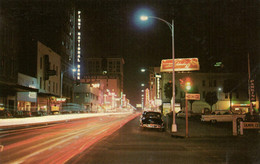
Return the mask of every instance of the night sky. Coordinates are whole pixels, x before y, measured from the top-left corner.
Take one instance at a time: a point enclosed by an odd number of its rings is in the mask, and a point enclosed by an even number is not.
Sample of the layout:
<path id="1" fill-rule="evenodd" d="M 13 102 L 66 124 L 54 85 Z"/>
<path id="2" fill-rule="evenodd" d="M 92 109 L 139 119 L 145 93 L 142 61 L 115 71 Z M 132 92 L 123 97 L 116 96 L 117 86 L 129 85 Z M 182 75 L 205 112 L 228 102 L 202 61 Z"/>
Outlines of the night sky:
<path id="1" fill-rule="evenodd" d="M 247 72 L 247 54 L 249 53 L 254 62 L 259 61 L 259 14 L 257 14 L 260 4 L 256 1 L 218 0 L 189 0 L 183 1 L 179 0 L 173 1 L 158 1 L 137 0 L 128 1 L 100 0 L 98 1 L 84 1 L 79 3 L 83 13 L 82 31 L 82 45 L 84 57 L 100 56 L 116 56 L 123 57 L 125 61 L 124 72 L 124 91 L 132 104 L 139 103 L 141 99 L 140 92 L 141 88 L 140 84 L 148 81 L 148 74 L 142 74 L 139 68 L 146 67 L 160 66 L 161 59 L 167 59 L 171 58 L 171 32 L 168 26 L 164 23 L 154 19 L 149 22 L 141 22 L 137 19 L 142 12 L 161 18 L 169 22 L 174 18 L 175 26 L 175 58 L 198 57 L 200 62 L 202 72 L 214 69 L 213 66 L 217 61 L 222 61 L 224 65 L 223 72 Z M 255 63 L 251 66 L 255 68 Z"/>
<path id="2" fill-rule="evenodd" d="M 172 58 L 171 45 L 171 32 L 168 26 L 163 22 L 154 19 L 150 19 L 146 22 L 141 22 L 139 18 L 143 14 L 158 17 L 170 22 L 174 19 L 175 58 L 182 58 L 195 57 L 199 58 L 201 72 L 215 71 L 213 65 L 217 62 L 221 61 L 224 65 L 221 72 L 247 72 L 247 55 L 250 54 L 252 71 L 259 73 L 259 42 L 259 16 L 260 0 L 148 0 L 76 0 L 77 5 L 82 12 L 82 53 L 83 57 L 123 57 L 125 62 L 124 69 L 124 92 L 132 105 L 141 102 L 141 83 L 148 83 L 148 73 L 145 74 L 140 72 L 140 68 L 159 67 L 162 59 L 168 59 Z M 58 13 L 62 8 L 57 7 L 58 0 L 0 0 L 0 2 L 7 2 L 7 7 L 10 2 L 18 2 L 26 6 L 26 3 L 33 2 L 44 6 L 43 9 L 48 8 L 57 9 Z"/>

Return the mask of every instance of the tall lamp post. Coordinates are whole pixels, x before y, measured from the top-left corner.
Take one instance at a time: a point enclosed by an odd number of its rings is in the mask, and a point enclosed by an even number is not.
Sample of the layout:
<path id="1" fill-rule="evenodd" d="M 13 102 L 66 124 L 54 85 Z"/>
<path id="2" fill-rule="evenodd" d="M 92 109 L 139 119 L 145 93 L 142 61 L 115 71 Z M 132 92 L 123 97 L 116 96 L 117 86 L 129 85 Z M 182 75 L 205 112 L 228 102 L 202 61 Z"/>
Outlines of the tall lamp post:
<path id="1" fill-rule="evenodd" d="M 172 99 L 172 103 L 173 117 L 172 132 L 177 132 L 177 126 L 175 122 L 176 122 L 175 119 L 175 70 L 174 72 L 175 65 L 174 61 L 175 57 L 173 56 L 175 56 L 174 51 L 174 22 L 172 19 L 172 23 L 170 23 L 163 19 L 157 17 L 151 16 L 142 16 L 139 18 L 143 21 L 147 21 L 149 18 L 156 19 L 163 22 L 167 24 L 171 31 L 172 37 L 172 56 L 173 64 L 172 81 L 172 92 L 173 90 Z"/>

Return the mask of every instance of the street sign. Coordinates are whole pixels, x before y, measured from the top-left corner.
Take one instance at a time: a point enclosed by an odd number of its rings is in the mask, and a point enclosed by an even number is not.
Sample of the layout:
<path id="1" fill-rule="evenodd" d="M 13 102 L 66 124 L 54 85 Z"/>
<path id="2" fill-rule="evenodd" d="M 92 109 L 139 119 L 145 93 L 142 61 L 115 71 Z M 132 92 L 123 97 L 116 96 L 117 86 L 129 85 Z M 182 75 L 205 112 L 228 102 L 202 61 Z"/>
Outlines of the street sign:
<path id="1" fill-rule="evenodd" d="M 56 98 L 56 101 L 59 102 L 66 102 L 66 98 Z"/>
<path id="2" fill-rule="evenodd" d="M 260 129 L 260 123 L 258 122 L 242 122 L 241 120 L 240 125 L 240 134 L 243 135 L 243 129 Z"/>
<path id="3" fill-rule="evenodd" d="M 255 87 L 255 83 L 254 79 L 251 79 L 249 82 L 249 86 L 250 98 L 250 102 L 255 102 L 256 100 Z"/>
<path id="4" fill-rule="evenodd" d="M 260 129 L 260 123 L 258 122 L 243 122 L 243 129 Z"/>
<path id="5" fill-rule="evenodd" d="M 188 100 L 200 100 L 200 94 L 191 94 L 187 93 L 185 98 Z"/>

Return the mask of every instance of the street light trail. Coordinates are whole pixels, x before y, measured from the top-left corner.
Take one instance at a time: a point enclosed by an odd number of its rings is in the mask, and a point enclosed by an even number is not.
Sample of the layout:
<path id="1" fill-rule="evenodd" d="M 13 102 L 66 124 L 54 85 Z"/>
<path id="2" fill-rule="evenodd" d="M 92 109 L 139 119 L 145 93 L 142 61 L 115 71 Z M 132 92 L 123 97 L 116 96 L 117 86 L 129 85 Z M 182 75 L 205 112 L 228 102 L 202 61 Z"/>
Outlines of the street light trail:
<path id="1" fill-rule="evenodd" d="M 1 158 L 0 163 L 63 163 L 67 161 L 76 155 L 88 148 L 92 145 L 97 142 L 101 139 L 113 133 L 129 121 L 137 116 L 137 114 L 133 115 L 130 115 L 118 117 L 109 116 L 107 117 L 99 117 L 71 122 L 63 124 L 59 124 L 55 126 L 43 128 L 31 128 L 28 130 L 21 130 L 8 135 L 1 136 L 0 141 L 1 145 L 4 145 L 3 151 L 0 154 Z M 14 143 L 15 139 L 17 142 Z"/>

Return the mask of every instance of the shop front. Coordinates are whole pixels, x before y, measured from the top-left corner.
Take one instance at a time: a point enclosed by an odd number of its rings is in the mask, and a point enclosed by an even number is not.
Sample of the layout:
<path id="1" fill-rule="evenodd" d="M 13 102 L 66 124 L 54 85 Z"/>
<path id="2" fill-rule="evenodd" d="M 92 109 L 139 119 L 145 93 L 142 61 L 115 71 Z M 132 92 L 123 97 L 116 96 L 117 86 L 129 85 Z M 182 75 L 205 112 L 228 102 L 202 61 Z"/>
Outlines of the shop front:
<path id="1" fill-rule="evenodd" d="M 37 106 L 36 107 L 37 97 L 37 92 L 17 92 L 17 115 L 22 116 L 31 116 L 33 111 L 35 110 Z"/>

